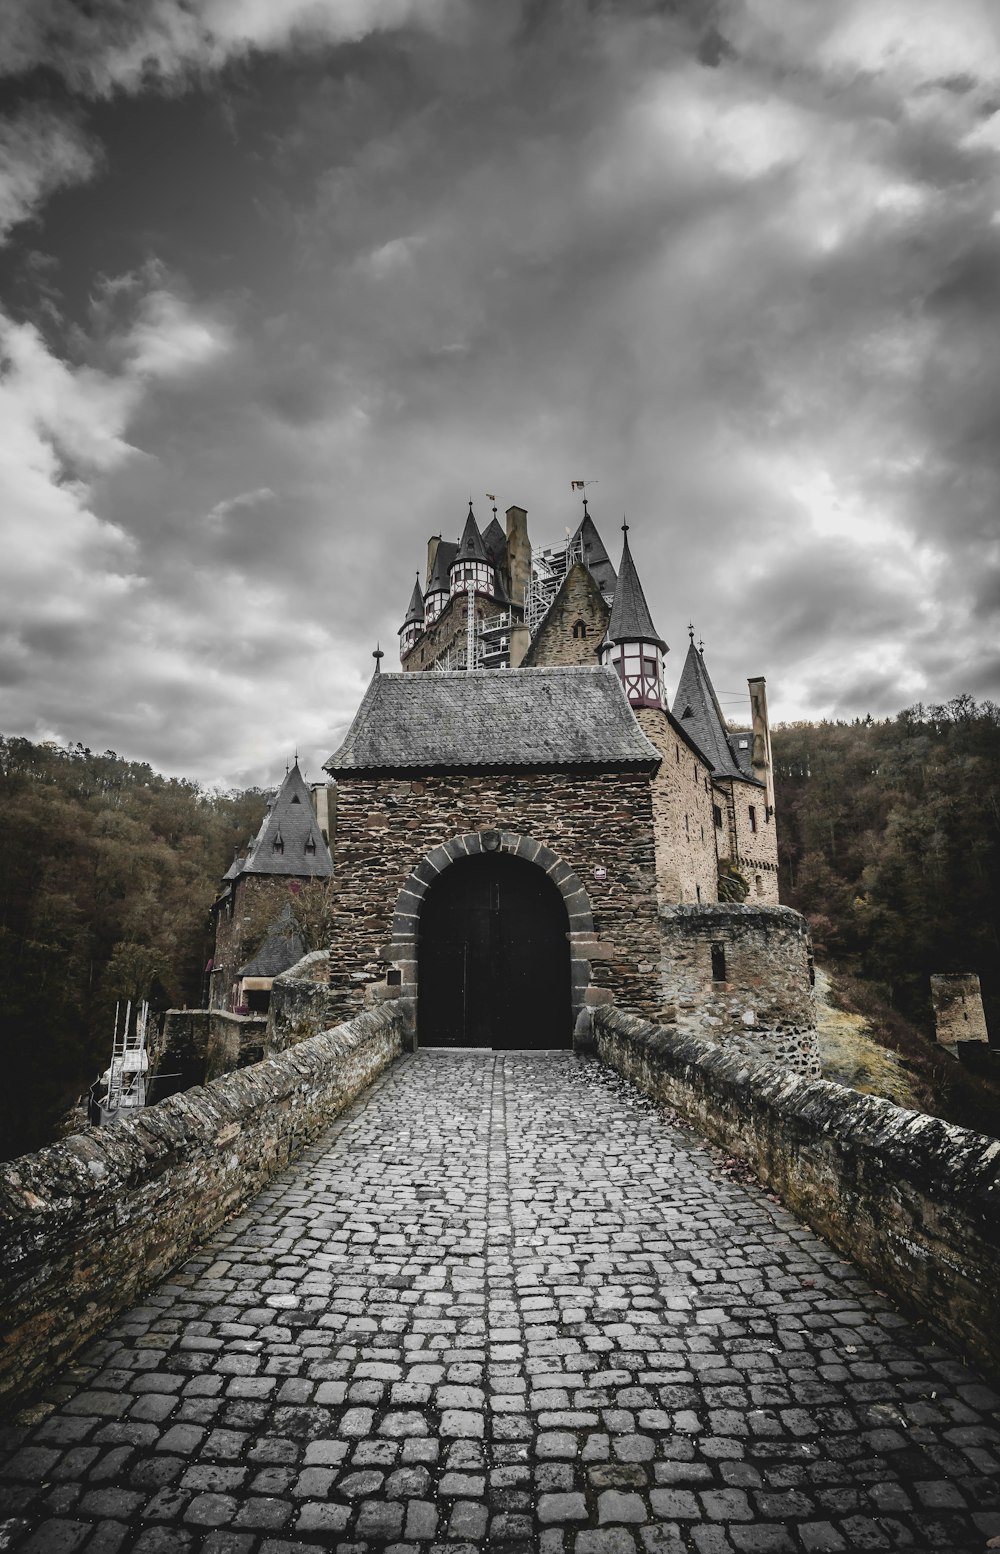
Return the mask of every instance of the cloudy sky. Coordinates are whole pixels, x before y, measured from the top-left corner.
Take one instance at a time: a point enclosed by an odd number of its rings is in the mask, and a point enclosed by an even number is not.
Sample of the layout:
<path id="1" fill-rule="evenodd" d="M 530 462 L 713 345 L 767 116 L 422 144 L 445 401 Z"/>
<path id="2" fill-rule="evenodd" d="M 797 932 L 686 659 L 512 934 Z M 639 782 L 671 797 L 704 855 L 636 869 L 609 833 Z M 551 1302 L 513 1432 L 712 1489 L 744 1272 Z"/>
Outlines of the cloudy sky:
<path id="1" fill-rule="evenodd" d="M 534 543 L 552 543 L 580 516 L 570 479 L 590 480 L 591 510 L 615 558 L 623 509 L 675 685 L 692 619 L 728 709 L 737 714 L 747 674 L 766 673 L 775 718 L 889 714 L 918 700 L 1000 695 L 1000 7 L 988 0 L 274 0 L 0 0 L 0 730 L 112 748 L 171 772 L 234 786 L 274 778 L 297 745 L 313 776 L 338 741 L 370 674 L 376 639 L 391 652 L 429 532 L 458 537 L 470 493 L 486 520 L 486 491 L 527 508 Z"/>

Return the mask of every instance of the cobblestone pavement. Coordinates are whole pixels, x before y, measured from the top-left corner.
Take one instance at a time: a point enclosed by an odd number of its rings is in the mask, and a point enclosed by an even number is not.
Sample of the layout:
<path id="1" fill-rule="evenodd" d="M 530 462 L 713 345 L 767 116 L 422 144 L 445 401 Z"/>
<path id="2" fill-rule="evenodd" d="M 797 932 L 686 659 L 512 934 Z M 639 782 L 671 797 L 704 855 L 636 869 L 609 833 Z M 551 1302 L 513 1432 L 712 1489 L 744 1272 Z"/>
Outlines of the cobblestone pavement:
<path id="1" fill-rule="evenodd" d="M 461 1554 L 484 1547 L 558 1554 L 768 1554 L 805 1550 L 982 1550 L 999 1531 L 995 1395 L 765 1194 L 601 1066 L 566 1054 L 425 1054 L 400 1061 L 368 1095 L 168 1283 L 115 1323 L 6 1435 L 1 1546 L 31 1553 L 280 1554 L 305 1547 Z"/>

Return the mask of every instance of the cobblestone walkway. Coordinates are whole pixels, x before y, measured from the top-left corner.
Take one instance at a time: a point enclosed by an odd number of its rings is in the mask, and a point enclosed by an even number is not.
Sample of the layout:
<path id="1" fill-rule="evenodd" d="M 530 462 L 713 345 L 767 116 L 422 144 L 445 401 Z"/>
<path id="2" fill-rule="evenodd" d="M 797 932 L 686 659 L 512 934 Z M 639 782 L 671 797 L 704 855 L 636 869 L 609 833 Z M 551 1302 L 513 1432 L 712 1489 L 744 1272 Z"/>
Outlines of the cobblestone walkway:
<path id="1" fill-rule="evenodd" d="M 305 1547 L 461 1554 L 484 1547 L 561 1554 L 763 1554 L 807 1550 L 981 1551 L 1000 1530 L 996 1476 L 999 1436 L 987 1413 L 999 1399 L 761 1191 L 732 1178 L 724 1162 L 593 1061 L 553 1055 L 428 1054 L 406 1059 L 173 1279 L 112 1327 L 6 1436 L 1 1546 L 35 1553 L 280 1554 Z"/>

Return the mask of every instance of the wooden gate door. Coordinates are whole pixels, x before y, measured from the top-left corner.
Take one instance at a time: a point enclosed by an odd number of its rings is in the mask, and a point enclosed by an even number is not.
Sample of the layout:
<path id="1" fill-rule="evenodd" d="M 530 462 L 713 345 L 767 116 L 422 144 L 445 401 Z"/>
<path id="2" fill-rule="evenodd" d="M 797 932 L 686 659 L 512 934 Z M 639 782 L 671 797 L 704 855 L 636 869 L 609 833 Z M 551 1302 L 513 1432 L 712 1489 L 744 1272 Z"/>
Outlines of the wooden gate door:
<path id="1" fill-rule="evenodd" d="M 421 1046 L 509 1049 L 566 1047 L 572 1044 L 567 910 L 557 889 L 540 869 L 503 853 L 473 857 L 453 863 L 428 892 L 420 916 L 418 962 L 418 1038 Z"/>

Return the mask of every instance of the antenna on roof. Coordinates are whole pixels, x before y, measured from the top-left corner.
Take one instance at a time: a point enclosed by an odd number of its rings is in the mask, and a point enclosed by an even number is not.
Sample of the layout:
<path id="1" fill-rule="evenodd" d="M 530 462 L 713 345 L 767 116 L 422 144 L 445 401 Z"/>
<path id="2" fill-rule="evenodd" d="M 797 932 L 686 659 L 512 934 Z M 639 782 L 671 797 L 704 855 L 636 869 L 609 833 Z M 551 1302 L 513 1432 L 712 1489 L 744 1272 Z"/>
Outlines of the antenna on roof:
<path id="1" fill-rule="evenodd" d="M 626 518 L 625 514 L 623 512 L 623 517 L 622 530 L 623 534 L 627 536 L 629 528 Z"/>
<path id="2" fill-rule="evenodd" d="M 376 648 L 372 654 L 372 656 L 375 661 L 375 673 L 380 673 L 380 660 L 385 656 L 384 652 L 380 649 L 380 645 L 378 642 Z"/>
<path id="3" fill-rule="evenodd" d="M 693 623 L 689 622 L 688 630 L 689 634 L 689 639 L 693 644 L 694 636 L 694 630 Z"/>

